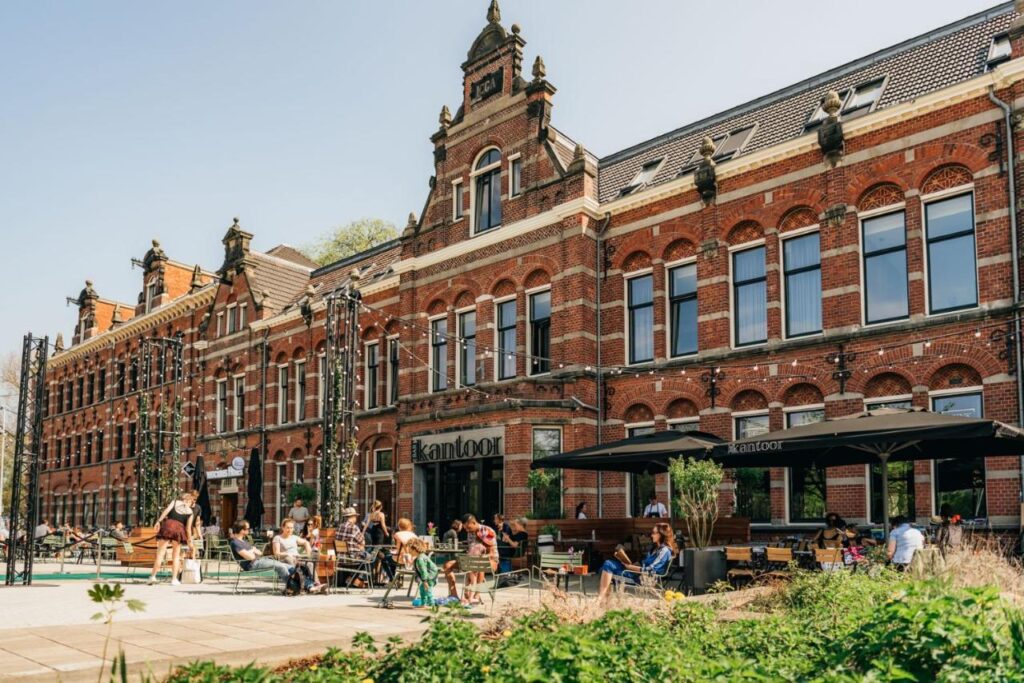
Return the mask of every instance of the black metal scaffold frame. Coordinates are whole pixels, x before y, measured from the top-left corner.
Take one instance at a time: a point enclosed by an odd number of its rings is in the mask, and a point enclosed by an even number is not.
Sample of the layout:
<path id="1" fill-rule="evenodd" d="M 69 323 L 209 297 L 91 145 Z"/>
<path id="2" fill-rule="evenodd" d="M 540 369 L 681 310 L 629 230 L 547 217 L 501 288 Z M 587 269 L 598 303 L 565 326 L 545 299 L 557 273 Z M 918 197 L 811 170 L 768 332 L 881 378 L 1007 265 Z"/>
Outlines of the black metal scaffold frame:
<path id="1" fill-rule="evenodd" d="M 176 337 L 145 337 L 140 340 L 139 354 L 133 362 L 141 364 L 142 385 L 139 400 L 139 417 L 140 421 L 136 465 L 136 478 L 138 489 L 136 500 L 136 514 L 140 525 L 154 522 L 160 507 L 167 504 L 174 495 L 173 483 L 179 477 L 181 448 L 182 403 L 180 388 L 183 377 L 183 338 L 180 332 Z M 161 399 L 153 428 L 151 412 L 157 396 Z M 165 463 L 165 449 L 169 439 L 171 464 Z"/>

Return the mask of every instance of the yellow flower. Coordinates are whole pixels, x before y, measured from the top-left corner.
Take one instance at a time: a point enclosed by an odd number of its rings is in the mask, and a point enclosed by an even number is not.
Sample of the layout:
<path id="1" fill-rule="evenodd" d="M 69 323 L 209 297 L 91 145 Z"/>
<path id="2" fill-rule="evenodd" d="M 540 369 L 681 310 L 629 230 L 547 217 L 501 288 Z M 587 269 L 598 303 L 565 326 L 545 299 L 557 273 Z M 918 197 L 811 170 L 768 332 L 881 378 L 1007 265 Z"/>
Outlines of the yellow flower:
<path id="1" fill-rule="evenodd" d="M 362 680 L 361 683 L 374 683 L 374 682 L 373 678 L 367 677 Z"/>
<path id="2" fill-rule="evenodd" d="M 486 674 L 490 672 L 490 667 L 486 665 L 481 668 L 482 673 Z"/>
<path id="3" fill-rule="evenodd" d="M 313 664 L 308 668 L 312 671 L 316 671 L 318 668 L 319 667 L 315 664 Z"/>
<path id="4" fill-rule="evenodd" d="M 502 632 L 502 636 L 506 638 L 510 637 L 512 635 L 512 631 L 507 629 Z"/>

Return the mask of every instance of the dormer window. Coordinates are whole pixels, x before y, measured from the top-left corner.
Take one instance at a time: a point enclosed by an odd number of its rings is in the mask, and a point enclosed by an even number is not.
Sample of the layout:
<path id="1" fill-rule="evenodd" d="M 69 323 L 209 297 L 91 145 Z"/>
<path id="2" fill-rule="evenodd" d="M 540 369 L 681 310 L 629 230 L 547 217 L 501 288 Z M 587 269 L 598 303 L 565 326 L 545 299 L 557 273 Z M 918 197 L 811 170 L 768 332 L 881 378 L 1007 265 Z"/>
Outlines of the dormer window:
<path id="1" fill-rule="evenodd" d="M 715 152 L 712 159 L 717 162 L 729 160 L 739 155 L 747 145 L 757 127 L 757 123 L 742 127 L 725 134 L 721 134 L 713 137 L 712 141 L 715 147 Z M 680 176 L 692 171 L 702 162 L 702 156 L 698 147 L 691 155 L 680 171 Z"/>
<path id="2" fill-rule="evenodd" d="M 474 195 L 474 231 L 478 233 L 499 227 L 502 219 L 501 202 L 501 153 L 496 149 L 490 149 L 483 154 L 476 163 L 473 173 Z"/>
<path id="3" fill-rule="evenodd" d="M 153 310 L 154 302 L 157 297 L 157 283 L 154 280 L 146 285 L 145 301 L 145 312 L 147 313 Z"/>
<path id="4" fill-rule="evenodd" d="M 651 182 L 656 176 L 665 158 L 662 157 L 645 163 L 638 172 L 630 184 L 625 187 L 621 190 L 620 195 L 624 196 L 640 190 Z"/>
<path id="5" fill-rule="evenodd" d="M 986 70 L 990 70 L 999 64 L 1010 59 L 1012 55 L 1010 40 L 1008 34 L 1002 34 L 993 37 L 990 45 L 986 65 Z"/>
<path id="6" fill-rule="evenodd" d="M 839 98 L 843 105 L 840 112 L 841 117 L 846 121 L 867 114 L 875 109 L 882 93 L 884 84 L 884 78 L 880 78 L 863 84 L 850 89 L 839 92 Z M 824 97 L 805 124 L 805 130 L 812 129 L 821 123 L 827 116 L 823 108 Z"/>

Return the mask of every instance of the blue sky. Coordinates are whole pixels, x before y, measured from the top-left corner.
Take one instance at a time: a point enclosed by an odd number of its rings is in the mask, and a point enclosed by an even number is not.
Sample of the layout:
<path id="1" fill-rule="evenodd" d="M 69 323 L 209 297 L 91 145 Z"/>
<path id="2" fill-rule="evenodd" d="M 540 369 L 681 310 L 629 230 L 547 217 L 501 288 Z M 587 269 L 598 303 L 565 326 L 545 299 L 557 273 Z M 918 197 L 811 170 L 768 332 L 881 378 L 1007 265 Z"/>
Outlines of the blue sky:
<path id="1" fill-rule="evenodd" d="M 91 278 L 100 295 L 130 302 L 137 296 L 141 274 L 130 265 L 158 237 L 172 259 L 217 268 L 223 253 L 219 240 L 236 214 L 262 251 L 282 241 L 301 246 L 331 227 L 365 216 L 382 217 L 402 226 L 409 211 L 422 208 L 432 164 L 430 141 L 441 105 L 459 106 L 462 60 L 483 24 L 488 0 L 279 3 L 255 0 L 158 3 L 117 1 L 88 3 L 40 1 L 0 3 L 0 354 L 16 350 L 25 331 L 70 336 L 76 314 L 63 303 Z M 664 0 L 501 0 L 504 25 L 521 24 L 528 64 L 540 53 L 557 88 L 553 123 L 601 156 L 993 5 L 990 0 L 861 0 L 854 4 L 788 0 L 702 3 Z"/>

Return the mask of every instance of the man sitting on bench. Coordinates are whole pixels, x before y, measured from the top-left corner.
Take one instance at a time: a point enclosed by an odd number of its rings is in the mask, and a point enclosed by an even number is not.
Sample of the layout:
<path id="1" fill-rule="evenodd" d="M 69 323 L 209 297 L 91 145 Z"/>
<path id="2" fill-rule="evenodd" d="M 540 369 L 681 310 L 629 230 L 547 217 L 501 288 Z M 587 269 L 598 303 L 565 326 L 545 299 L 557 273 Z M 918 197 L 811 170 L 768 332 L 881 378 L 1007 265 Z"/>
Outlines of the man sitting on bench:
<path id="1" fill-rule="evenodd" d="M 261 552 L 245 539 L 251 529 L 249 523 L 244 520 L 239 520 L 232 526 L 229 544 L 233 556 L 238 562 L 243 571 L 255 571 L 271 569 L 275 571 L 282 582 L 287 583 L 289 577 L 295 568 L 272 558 L 263 557 Z"/>

